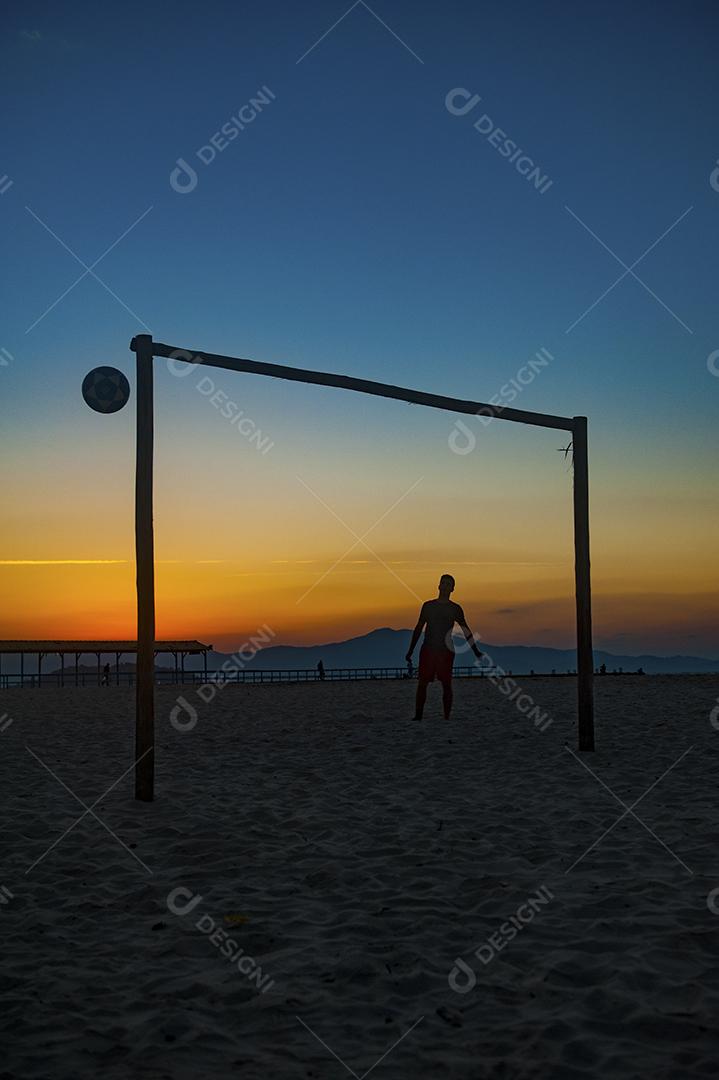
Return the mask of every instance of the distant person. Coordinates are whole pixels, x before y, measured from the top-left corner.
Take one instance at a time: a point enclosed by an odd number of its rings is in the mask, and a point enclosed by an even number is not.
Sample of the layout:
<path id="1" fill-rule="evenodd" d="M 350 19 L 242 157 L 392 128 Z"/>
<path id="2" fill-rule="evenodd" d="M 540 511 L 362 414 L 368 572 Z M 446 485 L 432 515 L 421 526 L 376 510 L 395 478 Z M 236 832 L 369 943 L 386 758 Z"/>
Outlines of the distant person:
<path id="1" fill-rule="evenodd" d="M 443 574 L 439 582 L 437 598 L 423 603 L 406 657 L 408 664 L 412 662 L 412 655 L 423 629 L 425 633 L 419 659 L 418 682 L 414 720 L 422 720 L 428 684 L 436 678 L 442 685 L 444 719 L 449 720 L 453 701 L 452 681 L 452 669 L 455 655 L 452 639 L 452 630 L 457 622 L 476 657 L 481 658 L 483 654 L 477 647 L 461 606 L 449 598 L 455 587 L 455 580 L 450 574 Z"/>
<path id="2" fill-rule="evenodd" d="M 103 668 L 103 672 L 101 684 L 105 686 L 109 685 L 110 675 L 110 664 L 106 663 Z"/>
<path id="3" fill-rule="evenodd" d="M 411 679 L 414 673 L 414 669 L 413 662 L 410 657 L 407 661 L 407 677 Z"/>
<path id="4" fill-rule="evenodd" d="M 325 670 L 322 659 L 320 659 L 317 666 L 318 677 L 320 681 L 325 681 Z"/>
<path id="5" fill-rule="evenodd" d="M 639 667 L 637 671 L 637 674 L 640 675 L 644 675 L 645 673 L 642 667 Z"/>
<path id="6" fill-rule="evenodd" d="M 605 662 L 600 665 L 599 671 L 599 675 L 606 675 L 607 670 Z"/>

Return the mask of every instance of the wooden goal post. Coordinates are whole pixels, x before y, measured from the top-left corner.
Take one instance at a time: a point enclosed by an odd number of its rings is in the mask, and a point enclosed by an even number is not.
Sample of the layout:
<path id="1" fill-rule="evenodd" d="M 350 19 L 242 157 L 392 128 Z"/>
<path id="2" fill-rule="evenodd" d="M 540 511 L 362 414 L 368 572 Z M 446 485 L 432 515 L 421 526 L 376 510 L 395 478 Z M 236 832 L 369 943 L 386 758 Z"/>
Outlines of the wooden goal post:
<path id="1" fill-rule="evenodd" d="M 153 507 L 153 361 L 155 357 L 312 384 L 329 386 L 412 403 L 457 413 L 494 417 L 519 423 L 571 432 L 574 470 L 573 498 L 577 653 L 578 750 L 591 752 L 594 748 L 593 666 L 589 526 L 587 420 L 586 416 L 562 417 L 443 396 L 368 380 L 180 348 L 153 341 L 152 335 L 137 335 L 129 345 L 135 354 L 137 371 L 136 486 L 135 536 L 136 540 L 138 643 L 136 693 L 136 739 L 135 798 L 151 802 L 154 794 L 154 663 L 155 615 Z"/>

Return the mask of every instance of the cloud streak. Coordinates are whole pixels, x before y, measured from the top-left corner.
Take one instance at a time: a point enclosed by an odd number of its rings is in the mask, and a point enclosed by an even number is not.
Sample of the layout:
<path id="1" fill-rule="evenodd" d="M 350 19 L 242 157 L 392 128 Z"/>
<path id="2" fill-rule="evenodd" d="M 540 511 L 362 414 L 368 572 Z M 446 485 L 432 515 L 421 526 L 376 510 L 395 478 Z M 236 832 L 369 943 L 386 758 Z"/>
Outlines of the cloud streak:
<path id="1" fill-rule="evenodd" d="M 36 566 L 59 565 L 94 565 L 117 564 L 126 564 L 130 561 L 126 559 L 39 559 L 36 560 L 29 559 L 25 560 L 0 560 L 0 566 Z"/>

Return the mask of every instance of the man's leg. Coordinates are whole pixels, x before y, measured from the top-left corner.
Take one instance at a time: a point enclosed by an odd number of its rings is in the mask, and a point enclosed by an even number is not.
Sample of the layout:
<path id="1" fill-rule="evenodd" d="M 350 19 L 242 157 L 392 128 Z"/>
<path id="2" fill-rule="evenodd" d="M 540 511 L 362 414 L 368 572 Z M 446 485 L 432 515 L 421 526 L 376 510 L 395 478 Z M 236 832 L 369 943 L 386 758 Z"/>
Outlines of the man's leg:
<path id="1" fill-rule="evenodd" d="M 423 716 L 423 712 L 426 700 L 428 682 L 420 678 L 418 682 L 416 697 L 415 720 L 421 720 Z"/>
<path id="2" fill-rule="evenodd" d="M 443 708 L 445 720 L 449 720 L 453 702 L 453 692 L 451 678 L 448 680 L 444 680 L 442 684 Z"/>

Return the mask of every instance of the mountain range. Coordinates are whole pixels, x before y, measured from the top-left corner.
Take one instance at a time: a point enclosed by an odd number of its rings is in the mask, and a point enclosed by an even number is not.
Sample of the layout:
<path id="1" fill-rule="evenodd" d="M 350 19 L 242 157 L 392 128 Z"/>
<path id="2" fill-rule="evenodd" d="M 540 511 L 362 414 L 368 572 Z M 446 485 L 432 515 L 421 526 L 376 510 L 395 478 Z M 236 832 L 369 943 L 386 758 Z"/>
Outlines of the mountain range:
<path id="1" fill-rule="evenodd" d="M 321 658 L 326 668 L 373 667 L 403 667 L 412 630 L 381 628 L 345 641 L 308 646 L 276 645 L 264 647 L 252 658 L 242 662 L 245 669 L 313 669 Z M 563 673 L 576 669 L 576 651 L 533 646 L 507 645 L 501 646 L 480 642 L 480 648 L 499 668 L 519 674 L 533 670 L 537 673 Z M 719 673 L 719 660 L 688 656 L 621 655 L 594 649 L 595 667 L 605 664 L 608 670 L 636 671 L 640 667 L 648 674 L 671 673 Z M 233 659 L 232 655 L 215 651 L 208 654 L 208 669 L 218 669 L 224 663 Z M 456 638 L 457 666 L 473 663 L 475 658 L 469 652 L 459 652 L 464 639 Z M 202 666 L 200 657 L 186 657 L 186 670 L 196 669 Z M 419 649 L 414 658 L 417 663 Z"/>
<path id="2" fill-rule="evenodd" d="M 244 670 L 298 670 L 315 668 L 320 658 L 326 668 L 405 667 L 405 657 L 411 634 L 409 629 L 378 628 L 366 634 L 343 641 L 308 646 L 272 645 L 261 648 L 254 656 L 240 661 Z M 563 674 L 576 669 L 576 650 L 520 645 L 495 645 L 480 641 L 479 646 L 496 667 L 515 674 L 527 674 L 532 670 L 538 674 Z M 595 669 L 605 664 L 608 671 L 636 672 L 641 667 L 646 674 L 700 674 L 719 673 L 719 659 L 681 655 L 662 657 L 650 654 L 632 655 L 616 654 L 595 648 L 594 653 Z M 237 655 L 213 650 L 207 656 L 208 671 L 219 670 L 225 664 L 238 666 Z M 454 637 L 457 653 L 456 666 L 465 666 L 475 662 L 470 652 L 463 650 L 464 638 Z M 19 656 L 3 656 L 2 671 L 8 674 L 19 673 Z M 92 674 L 98 669 L 95 654 L 82 654 L 80 669 Z M 202 656 L 185 656 L 185 671 L 203 670 Z M 174 668 L 174 662 L 164 654 L 156 658 L 156 669 L 166 670 Z M 135 664 L 124 659 L 119 669 L 124 672 L 134 671 Z M 116 657 L 102 655 L 102 664 L 109 660 L 114 674 Z M 54 668 L 48 663 L 43 671 L 51 674 Z M 419 657 L 419 647 L 414 654 L 415 667 Z M 26 666 L 26 673 L 36 670 Z M 66 669 L 74 666 L 68 660 Z"/>

